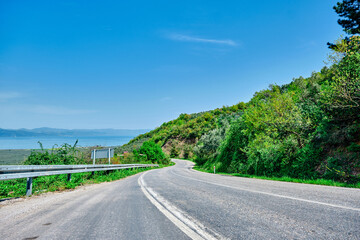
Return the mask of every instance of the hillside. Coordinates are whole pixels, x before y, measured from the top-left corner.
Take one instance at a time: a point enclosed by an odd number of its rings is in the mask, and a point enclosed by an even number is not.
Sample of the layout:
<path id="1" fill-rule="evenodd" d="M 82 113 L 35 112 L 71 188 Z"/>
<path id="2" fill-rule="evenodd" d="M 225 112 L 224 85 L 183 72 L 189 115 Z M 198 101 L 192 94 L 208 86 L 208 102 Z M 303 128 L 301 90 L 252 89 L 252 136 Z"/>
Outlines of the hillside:
<path id="1" fill-rule="evenodd" d="M 221 125 L 225 121 L 231 121 L 239 117 L 245 108 L 245 104 L 242 102 L 232 106 L 227 106 L 204 112 L 189 114 L 181 114 L 177 119 L 164 123 L 159 127 L 149 132 L 140 135 L 131 140 L 128 144 L 116 149 L 117 152 L 126 151 L 131 151 L 134 149 L 140 148 L 143 142 L 150 140 L 160 145 L 167 154 L 179 157 L 192 156 L 193 148 L 200 138 L 205 134 Z"/>
<path id="2" fill-rule="evenodd" d="M 325 67 L 319 72 L 315 72 L 308 78 L 299 77 L 287 84 L 281 86 L 272 85 L 267 89 L 255 93 L 252 99 L 248 102 L 195 114 L 181 114 L 177 119 L 163 124 L 154 130 L 136 137 L 126 145 L 117 149 L 118 152 L 127 151 L 140 147 L 143 142 L 151 140 L 160 145 L 166 153 L 173 157 L 193 158 L 200 167 L 210 170 L 214 165 L 221 172 L 237 173 L 277 177 L 286 176 L 307 179 L 323 178 L 352 183 L 359 181 L 360 167 L 360 36 L 354 36 L 348 39 L 340 40 L 336 43 L 337 48 L 332 54 L 333 66 Z"/>

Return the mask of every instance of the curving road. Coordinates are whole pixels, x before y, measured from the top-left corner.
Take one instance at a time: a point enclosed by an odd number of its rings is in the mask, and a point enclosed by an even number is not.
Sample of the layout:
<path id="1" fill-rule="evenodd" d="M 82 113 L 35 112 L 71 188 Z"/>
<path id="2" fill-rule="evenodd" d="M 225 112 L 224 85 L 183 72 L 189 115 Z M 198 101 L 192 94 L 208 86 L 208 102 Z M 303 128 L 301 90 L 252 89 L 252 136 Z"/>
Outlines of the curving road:
<path id="1" fill-rule="evenodd" d="M 46 194 L 17 201 L 4 202 L 0 204 L 0 239 L 175 239 L 179 240 L 184 239 L 360 239 L 360 189 L 353 189 L 259 180 L 210 174 L 192 170 L 193 163 L 181 160 L 175 160 L 176 166 L 154 170 L 140 174 L 118 181 L 84 187 L 68 192 Z"/>

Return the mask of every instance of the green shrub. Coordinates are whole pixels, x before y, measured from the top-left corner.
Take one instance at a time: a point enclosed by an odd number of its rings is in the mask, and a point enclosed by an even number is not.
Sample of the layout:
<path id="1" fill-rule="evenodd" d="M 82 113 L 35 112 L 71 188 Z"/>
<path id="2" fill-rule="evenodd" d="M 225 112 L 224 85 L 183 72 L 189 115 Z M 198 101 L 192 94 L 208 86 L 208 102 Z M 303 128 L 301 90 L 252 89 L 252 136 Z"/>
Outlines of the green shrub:
<path id="1" fill-rule="evenodd" d="M 145 141 L 139 150 L 139 151 L 141 154 L 145 154 L 148 160 L 152 162 L 153 163 L 160 163 L 165 164 L 169 163 L 169 159 L 168 158 L 164 153 L 159 145 L 152 141 L 147 141 L 146 143 Z"/>
<path id="2" fill-rule="evenodd" d="M 229 129 L 226 134 L 226 136 L 224 140 L 221 144 L 218 149 L 219 153 L 215 161 L 219 163 L 219 171 L 228 172 L 244 172 L 246 168 L 247 162 L 247 158 L 246 154 L 245 149 L 248 143 L 247 137 L 244 133 L 244 125 L 241 118 L 236 121 L 232 123 Z"/>
<path id="3" fill-rule="evenodd" d="M 32 150 L 30 155 L 24 163 L 26 165 L 66 165 L 81 164 L 85 164 L 86 162 L 83 155 L 76 147 L 78 142 L 77 140 L 73 146 L 66 143 L 62 145 L 58 148 L 52 148 L 52 150 L 47 150 L 43 148 L 41 142 L 39 142 L 40 148 L 41 146 L 41 151 L 36 150 Z"/>
<path id="4" fill-rule="evenodd" d="M 227 130 L 228 130 L 230 126 L 230 121 L 233 119 L 230 117 L 219 120 L 218 126 L 217 128 L 210 131 L 202 136 L 194 148 L 194 154 L 196 155 L 195 160 L 196 163 L 200 165 L 204 164 L 206 161 L 211 160 L 216 158 L 219 153 L 218 149 L 221 144 L 225 138 Z"/>
<path id="5" fill-rule="evenodd" d="M 291 170 L 288 175 L 291 177 L 301 178 L 306 179 L 306 178 L 311 179 L 318 178 L 320 175 L 320 173 L 316 171 L 316 168 L 321 162 L 323 151 L 321 148 L 310 143 L 311 144 L 307 144 L 303 149 L 298 150 L 296 159 L 293 161 Z"/>
<path id="6" fill-rule="evenodd" d="M 176 144 L 172 144 L 170 151 L 170 157 L 173 158 L 178 158 L 180 153 L 178 148 L 177 148 Z"/>
<path id="7" fill-rule="evenodd" d="M 184 147 L 183 152 L 183 158 L 186 159 L 190 159 L 191 157 L 192 152 L 192 148 L 191 145 L 186 144 Z"/>

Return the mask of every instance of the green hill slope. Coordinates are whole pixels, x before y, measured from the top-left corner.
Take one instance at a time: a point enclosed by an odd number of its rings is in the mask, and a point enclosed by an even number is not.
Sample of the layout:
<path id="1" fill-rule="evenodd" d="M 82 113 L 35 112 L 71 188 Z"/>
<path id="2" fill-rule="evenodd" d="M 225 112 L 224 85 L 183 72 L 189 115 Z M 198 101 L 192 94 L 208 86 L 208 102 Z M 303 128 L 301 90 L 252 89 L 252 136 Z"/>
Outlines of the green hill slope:
<path id="1" fill-rule="evenodd" d="M 216 128 L 224 121 L 231 121 L 241 115 L 246 105 L 243 103 L 239 103 L 235 105 L 224 107 L 209 111 L 191 114 L 181 114 L 177 119 L 164 123 L 159 127 L 149 132 L 140 135 L 131 140 L 129 143 L 117 149 L 118 152 L 127 151 L 131 151 L 140 147 L 143 142 L 151 140 L 160 145 L 166 153 L 175 157 L 192 156 L 193 147 L 203 135 Z"/>

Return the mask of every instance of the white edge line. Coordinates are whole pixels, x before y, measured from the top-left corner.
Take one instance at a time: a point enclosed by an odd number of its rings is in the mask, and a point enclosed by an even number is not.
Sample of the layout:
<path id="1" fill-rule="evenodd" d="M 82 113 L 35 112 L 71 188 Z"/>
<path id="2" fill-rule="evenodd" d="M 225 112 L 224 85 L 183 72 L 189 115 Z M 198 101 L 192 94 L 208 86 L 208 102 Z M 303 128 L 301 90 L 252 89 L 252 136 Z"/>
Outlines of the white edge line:
<path id="1" fill-rule="evenodd" d="M 213 236 L 201 229 L 200 224 L 195 223 L 194 220 L 192 221 L 186 217 L 174 206 L 164 199 L 154 191 L 150 188 L 146 186 L 146 184 L 143 179 L 143 177 L 147 172 L 143 174 L 138 178 L 138 183 L 142 190 L 145 195 L 156 208 L 161 212 L 175 225 L 188 236 L 192 239 L 197 240 L 210 239 L 208 240 L 214 239 L 225 239 L 219 235 L 215 238 Z"/>
<path id="2" fill-rule="evenodd" d="M 360 209 L 358 208 L 356 208 L 327 203 L 316 201 L 299 198 L 282 195 L 271 193 L 254 190 L 247 189 L 236 187 L 229 186 L 217 183 L 210 182 L 197 179 L 196 178 L 188 177 L 182 175 L 176 174 L 173 170 L 172 172 L 173 174 L 181 177 L 197 181 L 201 182 L 215 185 L 228 188 L 244 191 L 261 194 L 277 197 L 282 198 L 300 201 L 316 204 L 328 206 L 336 208 L 340 208 L 348 210 L 359 211 L 360 211 Z"/>

